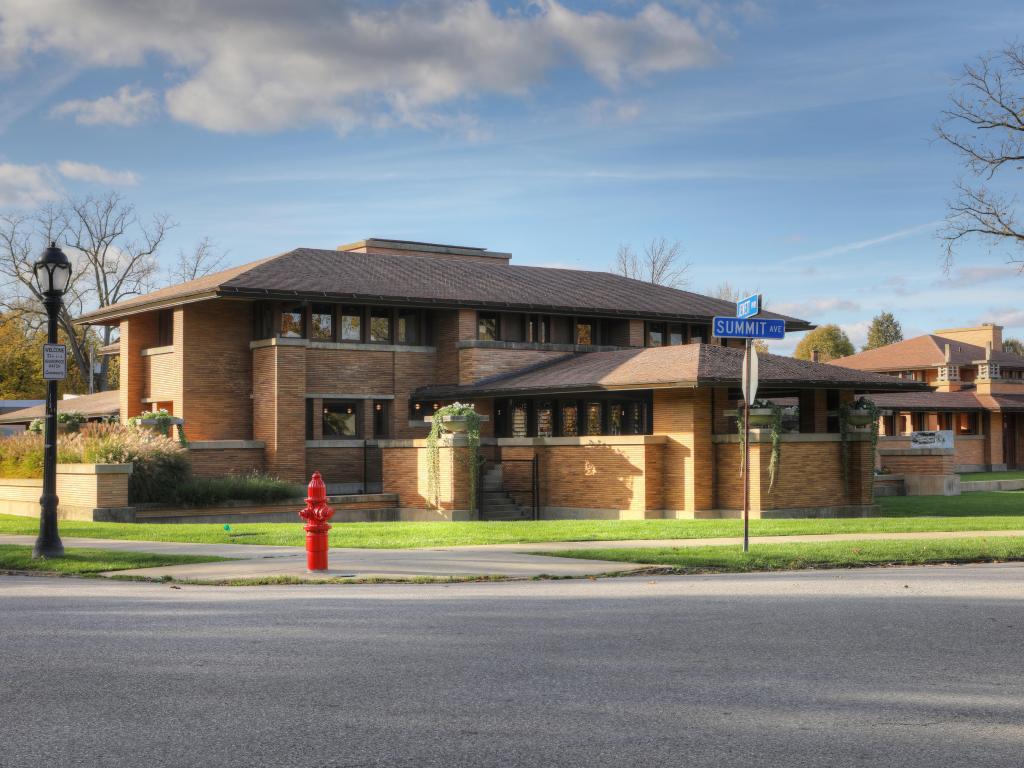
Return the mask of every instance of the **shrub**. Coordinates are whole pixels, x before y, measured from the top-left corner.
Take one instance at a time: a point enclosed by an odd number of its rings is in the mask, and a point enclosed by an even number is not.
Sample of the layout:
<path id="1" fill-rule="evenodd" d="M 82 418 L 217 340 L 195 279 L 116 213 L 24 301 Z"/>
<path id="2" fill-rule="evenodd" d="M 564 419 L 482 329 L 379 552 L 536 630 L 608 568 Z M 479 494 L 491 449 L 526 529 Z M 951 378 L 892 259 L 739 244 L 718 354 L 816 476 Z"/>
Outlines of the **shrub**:
<path id="1" fill-rule="evenodd" d="M 264 503 L 302 497 L 303 489 L 301 485 L 297 485 L 266 474 L 252 473 L 247 475 L 212 478 L 192 478 L 177 487 L 177 501 L 184 504 L 196 506 L 212 505 L 230 500 L 243 500 Z"/>
<path id="2" fill-rule="evenodd" d="M 65 424 L 68 432 L 77 432 L 82 424 L 87 421 L 87 417 L 83 413 L 76 411 L 58 412 L 56 419 L 58 425 Z M 36 418 L 31 421 L 28 427 L 28 431 L 37 434 L 43 434 L 45 426 L 45 418 Z"/>

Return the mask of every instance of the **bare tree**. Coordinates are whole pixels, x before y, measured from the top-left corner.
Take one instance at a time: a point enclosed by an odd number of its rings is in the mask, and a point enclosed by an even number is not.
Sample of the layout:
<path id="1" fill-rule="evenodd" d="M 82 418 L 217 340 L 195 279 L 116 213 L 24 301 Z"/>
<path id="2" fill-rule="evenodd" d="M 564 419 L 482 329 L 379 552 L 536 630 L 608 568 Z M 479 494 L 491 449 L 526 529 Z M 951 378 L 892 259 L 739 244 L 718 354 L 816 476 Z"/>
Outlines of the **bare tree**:
<path id="1" fill-rule="evenodd" d="M 171 285 L 192 280 L 208 275 L 223 268 L 226 261 L 226 253 L 218 250 L 215 244 L 209 237 L 205 237 L 196 244 L 191 252 L 179 250 L 176 262 L 170 271 L 169 275 Z"/>
<path id="2" fill-rule="evenodd" d="M 168 216 L 159 213 L 146 222 L 139 219 L 133 205 L 112 191 L 104 196 L 68 199 L 59 206 L 44 208 L 32 215 L 13 214 L 0 217 L 0 305 L 29 318 L 43 319 L 42 299 L 35 282 L 32 267 L 43 247 L 51 241 L 65 246 L 73 265 L 73 272 L 59 320 L 59 324 L 84 381 L 92 382 L 90 362 L 92 347 L 110 344 L 113 332 L 111 326 L 100 326 L 98 333 L 90 333 L 89 329 L 74 325 L 73 318 L 90 309 L 104 307 L 143 293 L 151 288 L 158 268 L 156 255 L 172 225 Z M 102 357 L 97 383 L 100 390 L 106 387 L 108 357 Z"/>
<path id="3" fill-rule="evenodd" d="M 951 107 L 945 111 L 935 130 L 939 138 L 954 147 L 961 156 L 964 166 L 979 181 L 973 185 L 961 179 L 956 182 L 957 196 L 948 206 L 946 224 L 939 234 L 945 242 L 944 268 L 948 273 L 952 266 L 956 249 L 962 239 L 969 236 L 978 236 L 993 243 L 1024 249 L 1024 231 L 1016 221 L 1016 198 L 1002 194 L 986 187 L 1004 167 L 1020 170 L 1024 157 L 1024 45 L 1012 44 L 1000 51 L 983 55 L 974 65 L 966 65 L 951 96 Z M 1024 255 L 1009 258 L 1010 263 L 1021 263 L 1024 270 Z"/>
<path id="4" fill-rule="evenodd" d="M 682 252 L 682 245 L 680 241 L 670 242 L 664 238 L 654 238 L 645 246 L 642 254 L 636 254 L 629 245 L 620 245 L 611 271 L 629 278 L 678 289 L 688 285 L 687 273 L 691 265 L 681 260 Z"/>

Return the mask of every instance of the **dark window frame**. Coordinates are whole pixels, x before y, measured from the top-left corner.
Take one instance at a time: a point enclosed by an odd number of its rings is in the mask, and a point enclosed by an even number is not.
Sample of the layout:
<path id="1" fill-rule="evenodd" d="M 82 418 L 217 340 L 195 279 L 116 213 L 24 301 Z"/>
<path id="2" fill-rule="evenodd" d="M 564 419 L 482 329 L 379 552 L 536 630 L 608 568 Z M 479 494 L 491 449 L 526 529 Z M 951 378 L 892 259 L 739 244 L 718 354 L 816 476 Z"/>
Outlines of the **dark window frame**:
<path id="1" fill-rule="evenodd" d="M 476 317 L 476 336 L 477 340 L 490 341 L 501 341 L 501 322 L 500 315 L 496 312 L 478 311 Z M 491 334 L 491 338 L 486 338 L 482 332 L 483 324 L 485 320 L 493 323 L 493 330 Z"/>
<path id="2" fill-rule="evenodd" d="M 321 402 L 320 415 L 322 426 L 322 439 L 327 440 L 352 439 L 362 439 L 362 400 L 344 400 L 326 399 Z M 352 435 L 338 434 L 333 430 L 328 431 L 327 410 L 333 407 L 352 407 L 352 414 L 348 414 L 354 416 L 354 430 Z"/>

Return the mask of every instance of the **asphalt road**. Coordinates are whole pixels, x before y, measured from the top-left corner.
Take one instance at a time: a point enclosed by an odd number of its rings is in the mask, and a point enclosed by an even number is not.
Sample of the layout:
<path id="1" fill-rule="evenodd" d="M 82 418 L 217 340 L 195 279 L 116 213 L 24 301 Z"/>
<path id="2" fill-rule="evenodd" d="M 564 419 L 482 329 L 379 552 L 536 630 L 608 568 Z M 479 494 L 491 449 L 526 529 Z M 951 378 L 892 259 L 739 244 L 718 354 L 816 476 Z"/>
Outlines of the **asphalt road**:
<path id="1" fill-rule="evenodd" d="M 214 588 L 47 578 L 0 577 L 0 766 L 301 766 L 305 768 L 372 766 L 729 766 L 1021 766 L 1024 762 L 1024 566 L 1004 565 L 724 576 L 439 585 Z"/>

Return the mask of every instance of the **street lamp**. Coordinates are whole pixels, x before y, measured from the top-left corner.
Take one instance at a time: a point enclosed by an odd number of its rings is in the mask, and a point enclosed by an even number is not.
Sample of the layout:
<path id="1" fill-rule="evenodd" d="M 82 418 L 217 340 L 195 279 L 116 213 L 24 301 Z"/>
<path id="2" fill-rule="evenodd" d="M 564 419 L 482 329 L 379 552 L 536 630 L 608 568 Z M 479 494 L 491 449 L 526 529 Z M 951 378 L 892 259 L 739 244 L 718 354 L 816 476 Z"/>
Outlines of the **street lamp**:
<path id="1" fill-rule="evenodd" d="M 43 487 L 40 503 L 40 532 L 33 549 L 33 557 L 63 557 L 64 549 L 58 533 L 57 520 L 58 497 L 56 493 L 57 431 L 57 379 L 48 378 L 45 417 Z M 42 295 L 48 321 L 48 345 L 57 344 L 57 322 L 62 303 L 62 297 L 66 291 L 71 277 L 71 263 L 61 249 L 52 241 L 40 260 L 35 263 L 34 272 L 38 288 Z"/>

